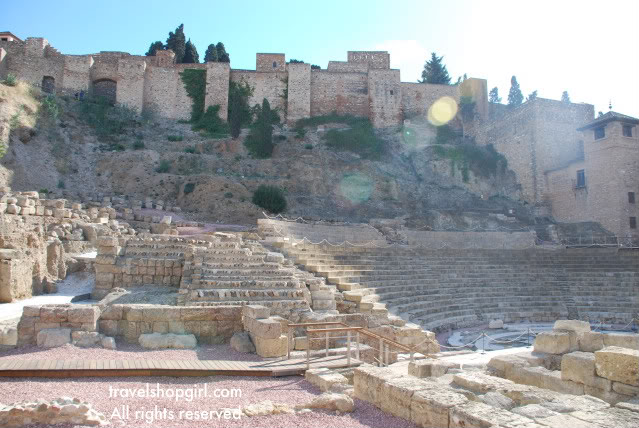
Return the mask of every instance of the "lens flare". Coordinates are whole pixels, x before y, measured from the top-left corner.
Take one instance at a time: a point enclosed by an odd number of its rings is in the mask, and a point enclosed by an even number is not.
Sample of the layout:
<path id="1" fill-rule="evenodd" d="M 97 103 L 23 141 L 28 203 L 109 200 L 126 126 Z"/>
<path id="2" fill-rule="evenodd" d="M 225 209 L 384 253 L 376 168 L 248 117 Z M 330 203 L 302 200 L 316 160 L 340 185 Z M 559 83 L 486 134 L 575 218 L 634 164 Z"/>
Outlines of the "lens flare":
<path id="1" fill-rule="evenodd" d="M 444 125 L 454 118 L 457 113 L 458 109 L 457 103 L 453 98 L 446 96 L 440 98 L 432 104 L 428 111 L 428 119 L 430 123 L 436 126 L 440 126 Z"/>
<path id="2" fill-rule="evenodd" d="M 339 187 L 339 193 L 347 200 L 354 204 L 358 204 L 367 201 L 370 197 L 374 188 L 374 182 L 368 177 L 360 173 L 353 174 L 344 176 L 340 182 Z"/>

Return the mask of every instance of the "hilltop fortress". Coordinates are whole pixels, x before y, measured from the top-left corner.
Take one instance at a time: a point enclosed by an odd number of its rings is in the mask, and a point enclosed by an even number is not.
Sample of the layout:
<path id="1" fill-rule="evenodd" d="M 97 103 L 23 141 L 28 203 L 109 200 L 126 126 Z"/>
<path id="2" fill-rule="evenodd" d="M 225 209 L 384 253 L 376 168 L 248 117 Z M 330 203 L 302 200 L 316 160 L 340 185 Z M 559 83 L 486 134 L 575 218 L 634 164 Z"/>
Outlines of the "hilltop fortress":
<path id="1" fill-rule="evenodd" d="M 562 221 L 597 221 L 618 236 L 637 236 L 638 205 L 634 202 L 639 183 L 636 172 L 639 167 L 638 119 L 612 112 L 602 119 L 595 119 L 593 106 L 538 98 L 514 108 L 500 104 L 488 103 L 486 79 L 470 78 L 458 85 L 447 85 L 401 82 L 399 70 L 390 68 L 389 52 L 348 51 L 347 61 L 330 61 L 326 69 L 313 69 L 307 63 L 287 63 L 284 54 L 257 53 L 255 70 L 232 69 L 229 63 L 176 64 L 172 50 L 160 50 L 153 56 L 139 56 L 121 52 L 105 52 L 78 56 L 61 54 L 43 38 L 28 38 L 24 41 L 14 37 L 3 37 L 0 41 L 0 79 L 12 72 L 20 79 L 51 93 L 74 93 L 81 90 L 100 95 L 141 112 L 152 112 L 159 117 L 177 120 L 189 120 L 192 103 L 180 75 L 186 69 L 206 70 L 205 107 L 219 105 L 219 115 L 226 121 L 229 81 L 246 82 L 254 89 L 250 104 L 259 104 L 265 97 L 289 125 L 302 118 L 325 115 L 334 112 L 369 118 L 375 128 L 394 127 L 426 119 L 431 106 L 445 95 L 460 104 L 463 97 L 475 104 L 472 117 L 464 119 L 464 133 L 481 145 L 491 144 L 507 158 L 509 166 L 517 175 L 523 199 L 536 207 L 538 216 L 551 215 Z"/>

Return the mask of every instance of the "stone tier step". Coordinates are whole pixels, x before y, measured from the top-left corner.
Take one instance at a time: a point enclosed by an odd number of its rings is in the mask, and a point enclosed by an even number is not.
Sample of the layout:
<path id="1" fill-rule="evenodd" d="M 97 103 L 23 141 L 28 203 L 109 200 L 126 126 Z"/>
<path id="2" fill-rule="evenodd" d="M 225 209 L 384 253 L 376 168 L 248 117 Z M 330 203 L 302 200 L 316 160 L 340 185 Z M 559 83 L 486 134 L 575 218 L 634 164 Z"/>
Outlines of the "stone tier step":
<path id="1" fill-rule="evenodd" d="M 200 279 L 196 278 L 196 275 L 192 275 L 192 282 L 189 288 L 194 289 L 214 289 L 221 288 L 225 289 L 252 288 L 267 288 L 279 289 L 300 288 L 302 284 L 297 280 L 256 280 L 252 279 L 242 280 L 226 280 Z"/>
<path id="2" fill-rule="evenodd" d="M 283 289 L 248 289 L 244 288 L 240 290 L 234 289 L 198 289 L 191 292 L 188 298 L 192 301 L 224 301 L 249 300 L 298 300 L 304 298 L 304 290 L 300 289 L 293 289 L 289 290 Z"/>

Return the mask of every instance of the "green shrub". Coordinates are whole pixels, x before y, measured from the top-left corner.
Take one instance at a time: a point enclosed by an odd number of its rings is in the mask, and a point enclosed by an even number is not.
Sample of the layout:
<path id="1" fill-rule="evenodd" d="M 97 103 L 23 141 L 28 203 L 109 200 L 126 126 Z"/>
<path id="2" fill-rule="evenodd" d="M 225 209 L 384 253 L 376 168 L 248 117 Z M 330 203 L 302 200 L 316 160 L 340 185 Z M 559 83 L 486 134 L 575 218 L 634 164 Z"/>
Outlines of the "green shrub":
<path id="1" fill-rule="evenodd" d="M 184 149 L 185 152 L 191 154 L 195 154 L 196 152 L 196 151 L 195 147 L 189 146 Z"/>
<path id="2" fill-rule="evenodd" d="M 75 104 L 78 113 L 78 117 L 93 128 L 99 140 L 116 140 L 118 136 L 124 134 L 127 128 L 135 124 L 137 117 L 135 110 L 123 105 L 112 105 L 105 97 L 94 97 Z"/>
<path id="3" fill-rule="evenodd" d="M 112 151 L 125 151 L 126 149 L 126 148 L 123 144 L 119 143 L 114 143 L 110 145 L 109 148 Z"/>
<path id="4" fill-rule="evenodd" d="M 171 167 L 171 163 L 167 160 L 161 160 L 159 165 L 156 169 L 155 171 L 158 173 L 167 173 L 170 171 Z"/>
<path id="5" fill-rule="evenodd" d="M 50 191 L 46 188 L 42 188 L 44 189 L 40 189 L 39 192 L 39 193 L 44 194 L 48 194 L 49 192 Z"/>
<path id="6" fill-rule="evenodd" d="M 468 182 L 469 178 L 469 171 L 473 171 L 477 175 L 486 178 L 493 176 L 505 171 L 508 165 L 506 158 L 495 150 L 493 145 L 480 146 L 473 144 L 466 143 L 451 147 L 434 146 L 434 152 L 438 157 L 450 159 L 451 165 L 451 170 L 454 172 L 457 166 L 461 170 L 463 182 Z"/>
<path id="7" fill-rule="evenodd" d="M 197 131 L 202 131 L 212 138 L 222 138 L 228 136 L 229 132 L 228 125 L 220 118 L 218 114 L 220 106 L 218 105 L 208 107 L 205 113 L 201 115 L 200 119 L 193 124 L 193 129 Z"/>
<path id="8" fill-rule="evenodd" d="M 62 107 L 57 97 L 53 95 L 48 95 L 44 97 L 38 109 L 38 116 L 41 121 L 46 121 L 50 123 L 54 123 L 60 116 L 62 111 Z"/>
<path id="9" fill-rule="evenodd" d="M 333 112 L 327 115 L 317 116 L 301 119 L 296 122 L 295 127 L 296 130 L 307 127 L 321 125 L 331 123 L 341 123 L 352 126 L 357 124 L 363 120 L 368 121 L 368 119 L 351 115 L 341 115 L 335 112 Z"/>
<path id="10" fill-rule="evenodd" d="M 252 202 L 256 205 L 272 213 L 276 214 L 284 211 L 287 205 L 285 197 L 281 189 L 275 186 L 264 185 L 260 185 L 253 195 Z"/>
<path id="11" fill-rule="evenodd" d="M 273 130 L 273 124 L 279 123 L 279 117 L 275 111 L 271 109 L 268 100 L 264 97 L 261 108 L 256 108 L 256 119 L 247 138 L 245 139 L 244 144 L 251 155 L 256 158 L 271 158 L 274 146 L 272 136 Z"/>
<path id="12" fill-rule="evenodd" d="M 233 197 L 233 194 L 230 192 L 226 192 L 224 195 L 225 198 L 229 198 L 229 199 Z"/>
<path id="13" fill-rule="evenodd" d="M 60 189 L 64 189 L 65 187 L 65 182 L 61 179 L 59 179 L 57 185 L 58 188 Z"/>
<path id="14" fill-rule="evenodd" d="M 186 183 L 184 187 L 184 195 L 189 194 L 193 192 L 195 188 L 195 183 Z"/>
<path id="15" fill-rule="evenodd" d="M 385 150 L 385 142 L 376 136 L 373 128 L 368 119 L 360 120 L 356 123 L 351 125 L 351 128 L 344 130 L 339 130 L 333 129 L 326 132 L 323 138 L 327 146 L 336 150 L 341 150 L 350 151 L 358 154 L 365 158 L 372 159 L 379 159 Z"/>
<path id="16" fill-rule="evenodd" d="M 8 73 L 7 77 L 6 78 L 3 82 L 4 84 L 8 86 L 12 86 L 12 87 L 17 85 L 17 77 L 12 73 Z"/>
<path id="17" fill-rule="evenodd" d="M 278 138 L 279 141 L 284 141 L 288 138 L 284 135 L 279 135 Z"/>
<path id="18" fill-rule="evenodd" d="M 314 149 L 313 148 L 313 145 L 311 144 L 306 144 L 305 147 L 305 149 L 310 150 Z"/>
<path id="19" fill-rule="evenodd" d="M 459 134 L 448 125 L 437 126 L 436 133 L 435 144 L 450 144 L 454 142 L 459 138 Z"/>
<path id="20" fill-rule="evenodd" d="M 136 140 L 138 141 L 134 142 L 133 147 L 134 150 L 141 150 L 145 149 L 145 145 L 143 141 L 141 140 Z"/>
<path id="21" fill-rule="evenodd" d="M 236 139 L 240 134 L 242 126 L 250 124 L 252 117 L 252 112 L 248 102 L 250 97 L 253 95 L 253 89 L 244 81 L 237 83 L 230 80 L 229 85 L 228 112 L 228 122 L 231 136 Z"/>
<path id="22" fill-rule="evenodd" d="M 175 142 L 179 142 L 183 141 L 183 136 L 181 135 L 168 135 L 167 138 L 168 141 Z"/>
<path id="23" fill-rule="evenodd" d="M 295 137 L 298 139 L 302 139 L 305 137 L 306 131 L 303 127 L 299 127 L 301 128 L 296 128 L 296 133 Z"/>
<path id="24" fill-rule="evenodd" d="M 179 74 L 186 90 L 187 94 L 192 99 L 191 122 L 194 123 L 198 122 L 204 113 L 206 82 L 206 70 L 198 69 L 186 69 Z"/>

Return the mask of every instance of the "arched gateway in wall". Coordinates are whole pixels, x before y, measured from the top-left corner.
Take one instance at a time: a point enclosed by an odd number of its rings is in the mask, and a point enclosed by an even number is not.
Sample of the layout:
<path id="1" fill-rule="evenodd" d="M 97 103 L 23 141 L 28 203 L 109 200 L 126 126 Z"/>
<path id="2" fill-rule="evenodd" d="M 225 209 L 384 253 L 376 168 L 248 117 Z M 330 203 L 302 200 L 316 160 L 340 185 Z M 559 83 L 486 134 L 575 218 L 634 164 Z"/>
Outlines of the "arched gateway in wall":
<path id="1" fill-rule="evenodd" d="M 96 97 L 100 97 L 105 99 L 114 104 L 116 100 L 117 82 L 113 80 L 109 79 L 99 79 L 94 81 L 93 81 L 91 90 L 92 96 Z"/>

